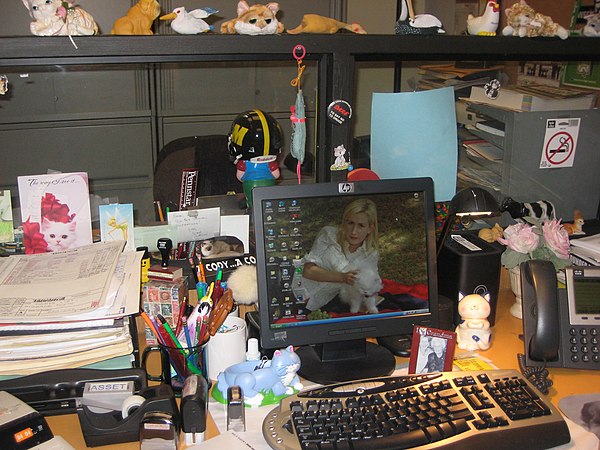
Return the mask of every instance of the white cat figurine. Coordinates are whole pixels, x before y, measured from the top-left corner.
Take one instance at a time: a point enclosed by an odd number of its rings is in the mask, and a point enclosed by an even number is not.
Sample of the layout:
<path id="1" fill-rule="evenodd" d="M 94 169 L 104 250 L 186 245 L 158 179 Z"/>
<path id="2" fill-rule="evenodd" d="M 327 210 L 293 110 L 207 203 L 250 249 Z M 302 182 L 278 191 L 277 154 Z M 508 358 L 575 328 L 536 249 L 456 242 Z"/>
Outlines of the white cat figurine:
<path id="1" fill-rule="evenodd" d="M 47 250 L 51 252 L 66 250 L 74 247 L 77 241 L 76 230 L 76 222 L 72 221 L 66 223 L 53 221 L 43 218 L 41 228 L 41 232 L 44 234 L 44 238 L 48 245 Z"/>
<path id="2" fill-rule="evenodd" d="M 465 296 L 459 292 L 459 296 L 458 311 L 461 317 L 461 322 L 456 328 L 457 340 L 457 344 L 460 349 L 471 351 L 480 350 L 486 350 L 490 347 L 491 337 L 490 324 L 487 318 L 490 313 L 490 294 L 487 293 L 483 296 L 476 294 L 470 294 Z"/>
<path id="3" fill-rule="evenodd" d="M 382 289 L 383 285 L 380 276 L 376 272 L 369 268 L 365 268 L 360 270 L 353 285 L 343 284 L 340 291 L 340 299 L 345 303 L 350 304 L 350 313 L 358 313 L 364 303 L 364 305 L 369 313 L 374 314 L 379 312 L 376 304 L 378 292 Z"/>
<path id="4" fill-rule="evenodd" d="M 30 15 L 33 20 L 30 25 L 30 30 L 32 34 L 39 36 L 82 35 L 94 35 L 98 33 L 98 26 L 93 18 L 89 13 L 77 6 L 72 5 L 71 3 L 59 0 L 22 0 Z"/>

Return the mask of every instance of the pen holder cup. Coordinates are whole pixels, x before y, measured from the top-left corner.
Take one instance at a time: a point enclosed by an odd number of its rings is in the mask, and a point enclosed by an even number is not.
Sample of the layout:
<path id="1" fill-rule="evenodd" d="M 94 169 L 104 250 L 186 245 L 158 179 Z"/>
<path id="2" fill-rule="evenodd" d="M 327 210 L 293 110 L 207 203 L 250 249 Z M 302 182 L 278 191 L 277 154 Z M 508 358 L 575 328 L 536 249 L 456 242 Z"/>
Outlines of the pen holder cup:
<path id="1" fill-rule="evenodd" d="M 149 381 L 156 381 L 170 385 L 177 396 L 180 395 L 186 378 L 192 374 L 197 374 L 203 376 L 210 385 L 210 381 L 207 375 L 206 349 L 206 344 L 197 346 L 177 348 L 159 344 L 146 347 L 143 352 L 142 356 L 141 365 L 146 372 Z M 159 357 L 158 364 L 155 358 L 150 356 L 154 353 L 158 353 Z"/>

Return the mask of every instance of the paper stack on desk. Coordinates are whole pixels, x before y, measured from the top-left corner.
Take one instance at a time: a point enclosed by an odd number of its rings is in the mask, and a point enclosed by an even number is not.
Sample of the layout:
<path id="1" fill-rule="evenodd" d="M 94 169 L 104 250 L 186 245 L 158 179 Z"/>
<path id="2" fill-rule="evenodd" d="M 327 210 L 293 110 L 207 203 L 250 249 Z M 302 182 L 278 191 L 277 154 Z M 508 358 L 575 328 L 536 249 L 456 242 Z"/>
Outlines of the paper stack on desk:
<path id="1" fill-rule="evenodd" d="M 127 358 L 134 350 L 128 316 L 139 312 L 140 269 L 142 252 L 122 252 L 124 241 L 88 245 L 60 252 L 14 256 L 0 260 L 0 377 L 26 375 L 47 370 L 80 367 L 121 358 L 122 362 L 128 360 L 131 368 L 131 358 Z"/>
<path id="2" fill-rule="evenodd" d="M 594 266 L 600 266 L 600 234 L 599 234 L 589 236 L 571 240 L 571 259 L 575 265 Z"/>

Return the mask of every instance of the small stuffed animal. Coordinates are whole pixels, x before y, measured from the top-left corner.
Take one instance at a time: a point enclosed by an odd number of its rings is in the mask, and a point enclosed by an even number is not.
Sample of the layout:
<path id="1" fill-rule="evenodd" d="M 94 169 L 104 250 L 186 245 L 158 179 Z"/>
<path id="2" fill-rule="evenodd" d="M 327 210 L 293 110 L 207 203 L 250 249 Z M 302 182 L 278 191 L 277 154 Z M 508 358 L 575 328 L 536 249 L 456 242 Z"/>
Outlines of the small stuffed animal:
<path id="1" fill-rule="evenodd" d="M 568 235 L 575 235 L 584 234 L 583 229 L 584 221 L 583 216 L 580 210 L 576 209 L 574 212 L 574 219 L 573 223 L 562 223 L 563 228 L 567 231 Z"/>
<path id="2" fill-rule="evenodd" d="M 237 385 L 243 390 L 245 404 L 252 406 L 261 406 L 264 396 L 270 392 L 276 396 L 291 395 L 299 391 L 303 386 L 296 373 L 300 368 L 300 358 L 294 351 L 293 346 L 274 351 L 272 360 L 260 361 L 251 360 L 232 365 L 218 375 L 216 387 L 226 399 L 228 387 Z"/>
<path id="3" fill-rule="evenodd" d="M 221 26 L 221 33 L 226 34 L 263 35 L 282 33 L 284 30 L 284 25 L 276 19 L 276 15 L 279 10 L 279 4 L 275 2 L 271 2 L 265 5 L 261 4 L 255 4 L 250 7 L 246 1 L 242 0 L 237 4 L 237 11 L 238 17 L 225 22 Z"/>
<path id="4" fill-rule="evenodd" d="M 342 284 L 340 291 L 340 298 L 342 302 L 349 304 L 351 313 L 357 313 L 363 305 L 367 308 L 368 313 L 375 314 L 379 312 L 376 305 L 377 295 L 383 287 L 382 281 L 378 273 L 369 268 L 364 268 L 358 271 L 355 281 L 353 285 Z"/>
<path id="5" fill-rule="evenodd" d="M 468 15 L 467 22 L 467 31 L 469 35 L 491 36 L 495 36 L 499 24 L 500 10 L 500 5 L 495 1 L 492 0 L 487 2 L 483 15 L 476 17 L 470 14 Z"/>
<path id="6" fill-rule="evenodd" d="M 77 6 L 73 6 L 71 3 L 59 0 L 22 0 L 29 13 L 33 20 L 30 25 L 30 30 L 32 34 L 39 36 L 82 35 L 93 35 L 98 33 L 98 26 L 91 15 L 89 13 Z"/>
<path id="7" fill-rule="evenodd" d="M 506 197 L 500 206 L 499 211 L 502 212 L 507 211 L 513 219 L 524 221 L 521 219 L 532 219 L 535 221 L 543 222 L 554 219 L 556 218 L 555 207 L 550 201 L 542 200 L 530 203 L 522 203 L 514 201 L 511 197 Z"/>
<path id="8" fill-rule="evenodd" d="M 520 0 L 520 2 L 515 4 L 505 10 L 507 18 L 507 25 L 503 28 L 502 33 L 505 36 L 533 37 L 540 36 L 552 37 L 557 36 L 562 39 L 566 39 L 569 33 L 565 28 L 556 23 L 548 16 L 538 13 L 525 2 L 525 0 Z"/>
<path id="9" fill-rule="evenodd" d="M 335 19 L 322 16 L 315 14 L 307 14 L 303 16 L 300 25 L 293 29 L 288 29 L 286 33 L 293 34 L 307 33 L 324 34 L 333 34 L 337 32 L 341 29 L 344 29 L 359 34 L 366 34 L 366 32 L 360 24 L 356 23 L 349 24 L 335 20 Z"/>
<path id="10" fill-rule="evenodd" d="M 255 265 L 241 265 L 234 270 L 229 276 L 227 280 L 227 287 L 231 290 L 234 300 L 238 303 L 248 305 L 258 303 L 257 271 Z"/>
<path id="11" fill-rule="evenodd" d="M 489 243 L 496 242 L 497 238 L 502 237 L 503 233 L 503 229 L 498 222 L 491 228 L 484 228 L 480 229 L 477 236 Z"/>
<path id="12" fill-rule="evenodd" d="M 460 349 L 471 351 L 480 350 L 487 350 L 490 346 L 491 337 L 490 324 L 487 318 L 490 313 L 490 294 L 487 293 L 483 296 L 476 294 L 470 294 L 465 296 L 459 291 L 458 311 L 461 318 L 461 322 L 456 328 L 457 340 L 457 344 Z"/>
<path id="13" fill-rule="evenodd" d="M 114 23 L 111 33 L 115 35 L 153 35 L 152 26 L 155 19 L 159 17 L 160 13 L 160 5 L 157 0 L 139 0 L 138 3 L 131 7 L 125 16 L 117 19 Z"/>
<path id="14" fill-rule="evenodd" d="M 585 16 L 586 24 L 583 28 L 582 33 L 584 36 L 591 37 L 600 37 L 600 13 L 596 13 L 589 15 Z"/>

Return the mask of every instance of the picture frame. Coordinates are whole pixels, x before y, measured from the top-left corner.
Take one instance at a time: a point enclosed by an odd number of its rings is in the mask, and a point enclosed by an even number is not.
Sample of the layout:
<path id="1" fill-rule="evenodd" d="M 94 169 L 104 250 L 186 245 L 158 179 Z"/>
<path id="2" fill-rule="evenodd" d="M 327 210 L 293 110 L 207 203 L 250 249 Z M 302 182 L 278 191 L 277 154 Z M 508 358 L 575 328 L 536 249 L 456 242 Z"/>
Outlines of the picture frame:
<path id="1" fill-rule="evenodd" d="M 415 326 L 413 330 L 411 353 L 408 370 L 408 374 L 416 374 L 451 371 L 453 366 L 453 360 L 456 343 L 456 333 L 451 331 L 419 326 Z"/>

